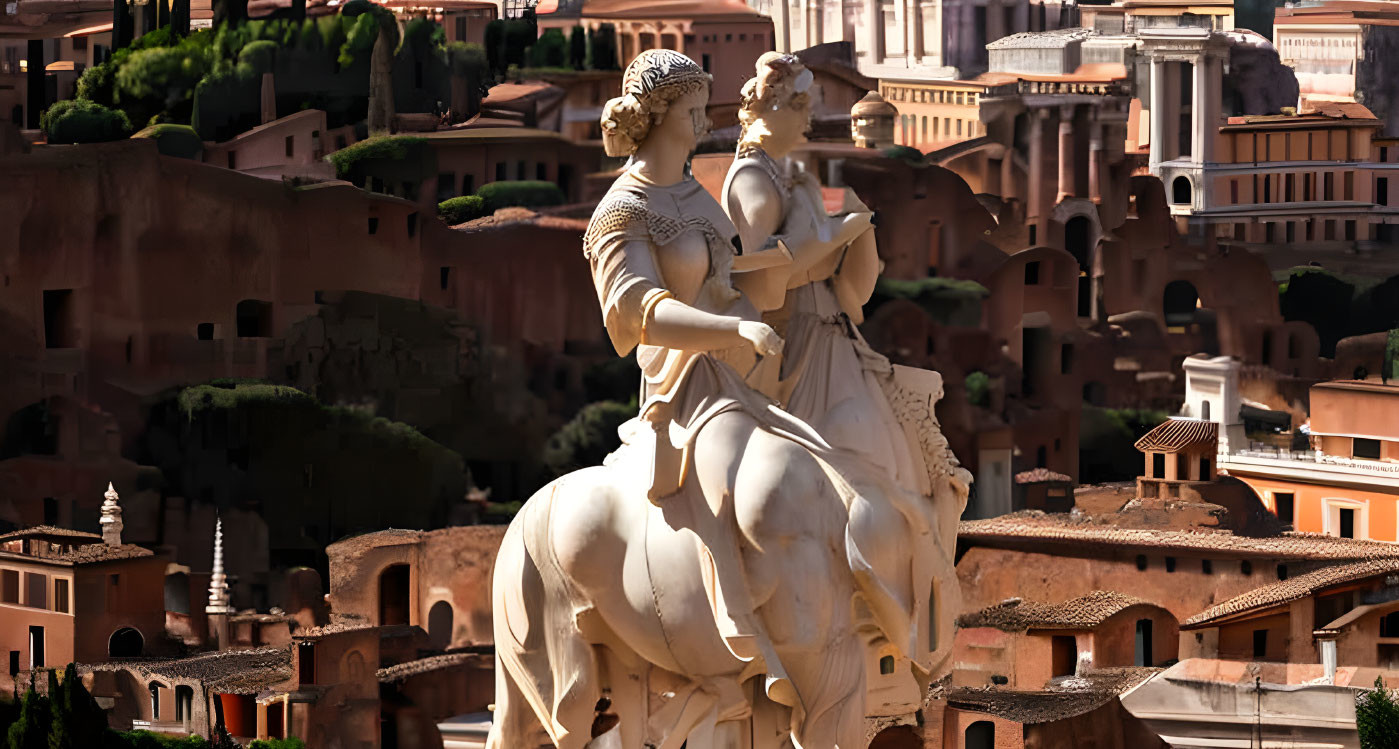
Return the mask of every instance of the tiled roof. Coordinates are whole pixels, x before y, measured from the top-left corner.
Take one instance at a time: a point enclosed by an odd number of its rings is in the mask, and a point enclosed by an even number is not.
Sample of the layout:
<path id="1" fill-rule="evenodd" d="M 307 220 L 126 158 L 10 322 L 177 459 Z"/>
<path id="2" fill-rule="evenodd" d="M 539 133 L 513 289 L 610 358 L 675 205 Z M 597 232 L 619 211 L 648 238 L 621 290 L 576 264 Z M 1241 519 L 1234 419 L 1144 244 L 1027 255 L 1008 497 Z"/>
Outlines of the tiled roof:
<path id="1" fill-rule="evenodd" d="M 1076 547 L 1106 547 L 1111 550 L 1170 550 L 1227 553 L 1243 556 L 1266 557 L 1284 560 L 1352 561 L 1394 557 L 1399 550 L 1393 543 L 1339 538 L 1319 534 L 1289 533 L 1265 537 L 1240 536 L 1224 530 L 1196 530 L 1188 531 L 1127 528 L 1098 524 L 1088 520 L 1078 520 L 1065 515 L 1053 516 L 1040 513 L 1017 513 L 985 520 L 964 521 L 959 524 L 959 542 L 975 544 L 1007 543 L 1018 545 L 1036 541 L 1059 543 Z"/>
<path id="2" fill-rule="evenodd" d="M 1238 614 L 1276 606 L 1304 598 L 1326 588 L 1375 576 L 1399 572 L 1399 555 L 1385 558 L 1325 567 L 1281 581 L 1259 587 L 1216 605 L 1182 622 L 1180 627 L 1204 627 Z"/>
<path id="3" fill-rule="evenodd" d="M 146 548 L 131 544 L 125 544 L 118 546 L 108 546 L 101 543 L 79 546 L 70 551 L 55 555 L 51 558 L 76 564 L 85 564 L 139 558 L 153 556 L 153 552 Z"/>
<path id="4" fill-rule="evenodd" d="M 1174 453 L 1189 447 L 1207 445 L 1216 443 L 1218 438 L 1218 426 L 1216 422 L 1191 419 L 1180 419 L 1172 418 L 1155 427 L 1135 443 L 1136 450 L 1144 451 L 1157 451 Z"/>
<path id="5" fill-rule="evenodd" d="M 1072 483 L 1072 478 L 1067 475 L 1051 471 L 1046 468 L 1040 467 L 1027 471 L 1017 473 L 1014 478 L 1017 484 L 1043 483 L 1047 482 Z"/>
<path id="6" fill-rule="evenodd" d="M 1161 669 L 1136 667 L 1096 669 L 1046 691 L 1017 691 L 992 688 L 954 688 L 947 692 L 948 705 L 956 709 L 977 711 L 1023 724 L 1041 724 L 1078 716 L 1100 708 L 1157 673 Z"/>
<path id="7" fill-rule="evenodd" d="M 48 525 L 40 525 L 6 533 L 0 535 L 0 542 L 24 538 L 79 538 L 101 540 L 101 535 Z"/>
<path id="8" fill-rule="evenodd" d="M 541 215 L 529 209 L 521 207 L 508 207 L 497 210 L 493 215 L 483 217 L 452 227 L 459 231 L 471 233 L 502 229 L 519 224 L 527 224 L 549 229 L 572 230 L 578 231 L 580 236 L 587 226 L 587 220 L 549 215 Z"/>
<path id="9" fill-rule="evenodd" d="M 960 628 L 991 627 L 1009 632 L 1020 632 L 1032 629 L 1090 629 L 1129 607 L 1141 604 L 1152 605 L 1148 601 L 1113 591 L 1094 591 L 1083 596 L 1058 603 L 1050 604 L 1014 598 L 959 617 L 956 622 Z"/>
<path id="10" fill-rule="evenodd" d="M 244 695 L 257 694 L 268 688 L 291 678 L 291 653 L 289 648 L 263 648 L 250 650 L 231 650 L 210 652 L 179 659 L 134 661 L 116 661 L 91 665 L 90 671 L 116 671 L 131 669 L 139 672 L 146 679 L 163 677 L 170 679 L 197 680 L 212 692 Z"/>
<path id="11" fill-rule="evenodd" d="M 393 683 L 402 681 L 413 676 L 443 669 L 469 664 L 478 664 L 487 668 L 492 662 L 492 657 L 476 653 L 451 653 L 423 658 L 378 669 L 377 674 L 378 680 L 383 683 Z"/>

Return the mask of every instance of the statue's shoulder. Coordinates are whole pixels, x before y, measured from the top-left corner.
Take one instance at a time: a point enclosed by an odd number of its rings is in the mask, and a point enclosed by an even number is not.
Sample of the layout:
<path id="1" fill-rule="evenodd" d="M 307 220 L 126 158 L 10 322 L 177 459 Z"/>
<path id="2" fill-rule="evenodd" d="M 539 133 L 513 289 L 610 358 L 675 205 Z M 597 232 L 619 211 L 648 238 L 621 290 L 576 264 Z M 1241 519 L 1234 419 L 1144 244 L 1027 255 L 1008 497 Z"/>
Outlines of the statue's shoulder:
<path id="1" fill-rule="evenodd" d="M 646 190 L 641 186 L 622 183 L 621 179 L 602 199 L 594 211 L 584 238 L 585 250 L 595 251 L 598 244 L 610 237 L 619 235 L 624 239 L 648 239 L 659 245 L 666 244 L 685 229 L 685 223 L 677 217 L 660 212 L 650 200 Z"/>

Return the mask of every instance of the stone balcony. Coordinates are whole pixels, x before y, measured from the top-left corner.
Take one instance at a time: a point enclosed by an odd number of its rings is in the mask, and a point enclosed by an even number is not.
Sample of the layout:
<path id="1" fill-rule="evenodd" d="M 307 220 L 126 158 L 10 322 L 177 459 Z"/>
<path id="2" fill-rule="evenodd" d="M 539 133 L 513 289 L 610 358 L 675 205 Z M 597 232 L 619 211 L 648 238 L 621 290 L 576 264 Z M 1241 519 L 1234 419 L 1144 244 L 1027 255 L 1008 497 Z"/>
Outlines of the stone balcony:
<path id="1" fill-rule="evenodd" d="M 1218 468 L 1223 471 L 1306 481 L 1312 483 L 1348 483 L 1386 486 L 1399 488 L 1399 462 L 1347 458 L 1314 451 L 1299 451 L 1271 447 L 1256 443 L 1245 449 L 1218 456 Z"/>

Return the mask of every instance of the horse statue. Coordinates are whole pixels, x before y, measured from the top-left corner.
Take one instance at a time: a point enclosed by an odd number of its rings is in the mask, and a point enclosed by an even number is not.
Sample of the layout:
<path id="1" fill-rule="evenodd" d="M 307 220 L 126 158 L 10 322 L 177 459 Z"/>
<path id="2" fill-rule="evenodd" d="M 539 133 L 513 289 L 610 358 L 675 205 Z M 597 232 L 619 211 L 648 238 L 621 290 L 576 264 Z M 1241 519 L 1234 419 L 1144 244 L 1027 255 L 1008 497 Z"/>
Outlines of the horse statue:
<path id="1" fill-rule="evenodd" d="M 705 128 L 710 76 L 677 51 L 653 50 L 641 54 L 624 73 L 623 93 L 603 110 L 604 141 L 610 155 L 630 156 L 629 165 L 600 203 L 584 238 L 606 327 L 619 356 L 636 349 L 643 380 L 638 416 L 621 427 L 622 445 L 604 463 L 557 478 L 524 504 L 503 539 L 495 566 L 492 595 L 497 664 L 495 713 L 487 745 L 490 749 L 613 747 L 760 749 L 855 749 L 865 744 L 870 653 L 896 652 L 904 675 L 924 689 L 948 651 L 957 587 L 953 566 L 956 521 L 965 504 L 970 477 L 950 452 L 932 411 L 943 390 L 937 373 L 892 365 L 866 347 L 851 324 L 829 329 L 801 322 L 814 311 L 800 299 L 815 287 L 862 283 L 856 259 L 846 279 L 823 258 L 873 247 L 867 210 L 832 218 L 734 209 L 745 232 L 686 171 L 688 157 Z M 795 58 L 764 56 L 757 65 L 765 86 L 745 88 L 745 107 L 790 107 L 804 80 Z M 799 331 L 801 348 L 825 353 L 789 358 L 773 325 Z M 829 413 L 794 415 L 781 399 L 829 405 Z M 859 436 L 875 433 L 898 455 L 871 455 Z M 757 240 L 764 218 L 779 231 Z M 827 396 L 802 395 L 807 381 Z"/>

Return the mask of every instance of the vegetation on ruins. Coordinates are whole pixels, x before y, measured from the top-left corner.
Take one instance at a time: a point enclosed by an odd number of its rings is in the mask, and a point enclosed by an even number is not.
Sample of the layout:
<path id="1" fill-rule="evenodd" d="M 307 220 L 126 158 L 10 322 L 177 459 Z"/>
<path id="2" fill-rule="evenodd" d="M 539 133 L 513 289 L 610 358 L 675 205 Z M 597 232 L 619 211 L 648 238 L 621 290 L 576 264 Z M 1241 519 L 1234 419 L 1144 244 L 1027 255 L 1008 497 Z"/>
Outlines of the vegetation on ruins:
<path id="1" fill-rule="evenodd" d="M 191 126 L 168 123 L 148 126 L 134 134 L 131 138 L 147 138 L 155 141 L 158 151 L 164 155 L 198 160 L 203 150 L 203 141 Z"/>
<path id="2" fill-rule="evenodd" d="M 438 204 L 438 215 L 447 225 L 456 225 L 479 218 L 487 214 L 484 201 L 480 196 L 472 195 L 452 198 Z"/>
<path id="3" fill-rule="evenodd" d="M 1079 443 L 1080 458 L 1079 483 L 1084 484 L 1132 480 L 1141 473 L 1141 455 L 1135 448 L 1136 441 L 1169 417 L 1165 412 L 1145 409 L 1122 409 L 1100 408 L 1084 404 L 1081 413 Z"/>
<path id="4" fill-rule="evenodd" d="M 990 378 L 985 372 L 975 371 L 968 374 L 964 381 L 964 389 L 969 403 L 974 406 L 985 408 L 990 406 Z"/>
<path id="5" fill-rule="evenodd" d="M 924 310 L 935 321 L 944 325 L 976 326 L 980 323 L 981 301 L 989 295 L 989 290 L 975 281 L 943 277 L 930 277 L 908 280 L 887 278 L 882 276 L 877 280 L 874 290 L 864 308 L 867 320 L 883 304 L 896 300 L 912 301 Z"/>
<path id="6" fill-rule="evenodd" d="M 67 144 L 105 142 L 125 138 L 131 129 L 131 124 L 125 113 L 89 101 L 77 100 L 63 100 L 55 103 L 41 114 L 40 126 L 49 144 Z"/>
<path id="7" fill-rule="evenodd" d="M 1374 689 L 1365 691 L 1357 696 L 1355 705 L 1356 721 L 1361 749 L 1399 749 L 1399 701 L 1394 690 L 1386 689 L 1382 677 L 1376 677 Z"/>
<path id="8" fill-rule="evenodd" d="M 531 208 L 554 206 L 563 204 L 565 197 L 561 189 L 554 183 L 542 181 L 498 181 L 483 185 L 477 191 L 477 195 L 483 200 L 487 215 L 501 208 L 518 206 Z"/>

